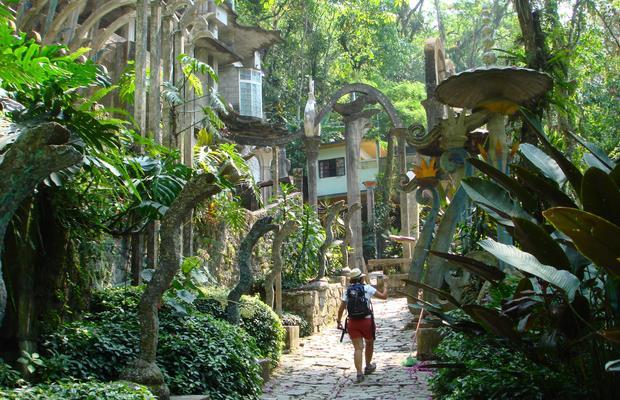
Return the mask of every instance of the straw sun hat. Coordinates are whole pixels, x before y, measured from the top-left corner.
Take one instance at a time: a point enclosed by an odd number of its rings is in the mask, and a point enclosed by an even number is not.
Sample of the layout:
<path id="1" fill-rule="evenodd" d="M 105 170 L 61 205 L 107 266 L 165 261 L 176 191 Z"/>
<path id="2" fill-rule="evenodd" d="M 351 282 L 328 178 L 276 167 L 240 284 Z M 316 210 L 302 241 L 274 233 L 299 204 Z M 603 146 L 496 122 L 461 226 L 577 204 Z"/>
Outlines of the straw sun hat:
<path id="1" fill-rule="evenodd" d="M 348 273 L 348 278 L 352 279 L 357 278 L 364 277 L 365 275 L 359 268 L 355 268 Z"/>

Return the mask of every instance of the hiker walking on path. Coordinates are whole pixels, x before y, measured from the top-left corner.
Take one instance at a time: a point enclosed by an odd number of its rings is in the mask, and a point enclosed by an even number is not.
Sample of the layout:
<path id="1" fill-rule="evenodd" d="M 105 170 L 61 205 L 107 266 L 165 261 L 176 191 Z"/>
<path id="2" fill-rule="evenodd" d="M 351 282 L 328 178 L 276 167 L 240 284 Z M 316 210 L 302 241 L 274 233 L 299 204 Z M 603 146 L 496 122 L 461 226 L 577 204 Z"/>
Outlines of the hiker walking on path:
<path id="1" fill-rule="evenodd" d="M 385 285 L 382 292 L 380 292 L 372 286 L 364 283 L 364 275 L 359 268 L 355 268 L 349 274 L 350 283 L 343 295 L 337 318 L 338 328 L 348 332 L 354 347 L 354 362 L 357 373 L 357 377 L 356 381 L 360 383 L 364 380 L 364 376 L 373 372 L 376 368 L 376 364 L 372 363 L 372 359 L 374 350 L 375 330 L 375 325 L 371 299 L 375 294 L 378 299 L 387 299 L 387 285 Z M 347 311 L 347 318 L 343 327 L 342 322 L 342 318 L 345 308 Z M 362 353 L 364 352 L 366 365 L 362 372 Z"/>

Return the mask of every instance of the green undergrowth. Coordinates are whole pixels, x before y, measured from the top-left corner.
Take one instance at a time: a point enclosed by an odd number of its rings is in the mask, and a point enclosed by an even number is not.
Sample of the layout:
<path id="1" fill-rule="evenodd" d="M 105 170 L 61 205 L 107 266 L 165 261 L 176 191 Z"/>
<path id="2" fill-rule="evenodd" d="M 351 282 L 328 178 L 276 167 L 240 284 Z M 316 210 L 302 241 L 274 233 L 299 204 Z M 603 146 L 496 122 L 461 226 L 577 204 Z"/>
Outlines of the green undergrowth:
<path id="1" fill-rule="evenodd" d="M 92 381 L 87 382 L 65 381 L 48 384 L 44 384 L 20 388 L 8 389 L 4 389 L 0 388 L 0 399 L 7 400 L 39 400 L 43 399 L 48 400 L 98 400 L 102 399 L 111 400 L 154 400 L 156 399 L 146 387 L 129 382 L 113 382 L 107 383 Z"/>
<path id="2" fill-rule="evenodd" d="M 444 338 L 435 351 L 442 363 L 452 364 L 452 367 L 438 369 L 429 382 L 434 398 L 445 400 L 500 399 L 566 399 L 566 400 L 587 398 L 588 394 L 584 388 L 578 386 L 569 371 L 558 370 L 559 365 L 548 367 L 542 363 L 535 363 L 520 350 L 487 335 L 471 336 L 455 332 L 447 332 Z"/>
<path id="3" fill-rule="evenodd" d="M 240 327 L 255 339 L 259 352 L 260 358 L 268 358 L 272 360 L 276 363 L 279 361 L 284 345 L 284 331 L 282 323 L 280 319 L 274 311 L 257 297 L 243 295 L 240 301 L 240 312 L 241 318 Z M 214 316 L 219 319 L 225 319 L 226 315 L 225 312 L 227 301 L 227 290 L 214 288 L 204 289 L 200 297 L 194 301 L 193 305 L 199 312 Z"/>
<path id="4" fill-rule="evenodd" d="M 204 308 L 201 303 L 212 301 L 207 293 L 186 308 L 188 313 L 181 313 L 164 303 L 160 309 L 160 335 L 157 361 L 173 394 L 205 394 L 214 399 L 258 398 L 262 381 L 256 360 L 268 354 L 277 354 L 281 351 L 283 333 L 275 334 L 267 330 L 266 314 L 253 298 L 241 299 L 249 305 L 242 307 L 243 322 L 241 327 L 234 326 L 220 319 L 221 315 Z M 42 345 L 45 366 L 36 373 L 42 381 L 55 381 L 70 377 L 83 380 L 94 379 L 103 381 L 116 380 L 125 365 L 138 354 L 139 328 L 136 312 L 142 288 L 107 289 L 94 294 L 90 313 L 83 316 L 82 320 L 65 324 L 45 336 Z M 276 322 L 268 326 L 282 331 L 281 325 L 276 316 Z"/>

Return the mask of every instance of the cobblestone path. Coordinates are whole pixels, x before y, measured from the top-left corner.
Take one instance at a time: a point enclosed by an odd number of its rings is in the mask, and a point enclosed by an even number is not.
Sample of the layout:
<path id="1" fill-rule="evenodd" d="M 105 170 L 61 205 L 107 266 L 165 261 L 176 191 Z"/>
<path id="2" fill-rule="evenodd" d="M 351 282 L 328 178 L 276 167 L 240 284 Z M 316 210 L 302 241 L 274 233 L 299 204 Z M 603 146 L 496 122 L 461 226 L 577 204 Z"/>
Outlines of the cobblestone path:
<path id="1" fill-rule="evenodd" d="M 385 301 L 373 299 L 377 329 L 377 337 L 373 362 L 377 362 L 377 369 L 373 374 L 366 376 L 364 381 L 360 384 L 355 383 L 356 372 L 353 363 L 353 347 L 347 335 L 340 344 L 340 331 L 334 328 L 325 328 L 322 332 L 301 340 L 303 344 L 295 353 L 284 355 L 272 378 L 264 387 L 262 400 L 310 399 L 395 400 L 426 400 L 432 398 L 426 384 L 428 372 L 417 372 L 412 376 L 407 368 L 400 365 L 410 353 L 412 330 L 409 326 L 413 318 L 406 308 L 406 298 L 396 298 Z"/>

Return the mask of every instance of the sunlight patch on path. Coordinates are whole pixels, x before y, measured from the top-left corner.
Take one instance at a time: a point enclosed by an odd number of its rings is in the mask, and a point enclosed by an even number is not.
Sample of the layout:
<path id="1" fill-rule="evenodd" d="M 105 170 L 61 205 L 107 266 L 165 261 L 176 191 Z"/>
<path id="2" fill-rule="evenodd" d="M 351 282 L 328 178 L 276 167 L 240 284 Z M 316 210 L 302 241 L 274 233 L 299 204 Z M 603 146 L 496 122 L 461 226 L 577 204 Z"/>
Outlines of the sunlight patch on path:
<path id="1" fill-rule="evenodd" d="M 360 384 L 354 383 L 356 374 L 353 362 L 353 348 L 347 335 L 340 344 L 340 331 L 334 328 L 325 328 L 322 332 L 302 340 L 303 345 L 296 353 L 284 355 L 270 382 L 265 385 L 262 400 L 311 399 L 344 399 L 367 400 L 375 399 L 392 400 L 400 399 L 425 400 L 432 398 L 426 384 L 428 373 L 417 372 L 417 380 L 411 377 L 408 370 L 400 364 L 410 355 L 412 330 L 403 330 L 413 319 L 406 306 L 406 299 L 398 298 L 385 301 L 373 300 L 377 327 L 377 337 L 374 360 L 377 364 L 377 369 L 373 374 L 366 376 L 364 382 Z"/>

